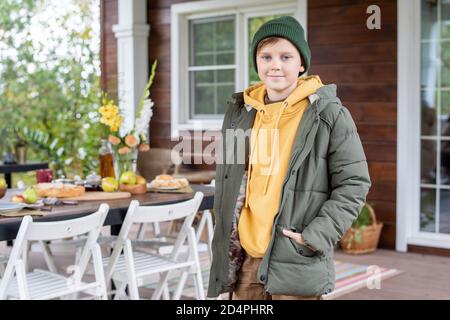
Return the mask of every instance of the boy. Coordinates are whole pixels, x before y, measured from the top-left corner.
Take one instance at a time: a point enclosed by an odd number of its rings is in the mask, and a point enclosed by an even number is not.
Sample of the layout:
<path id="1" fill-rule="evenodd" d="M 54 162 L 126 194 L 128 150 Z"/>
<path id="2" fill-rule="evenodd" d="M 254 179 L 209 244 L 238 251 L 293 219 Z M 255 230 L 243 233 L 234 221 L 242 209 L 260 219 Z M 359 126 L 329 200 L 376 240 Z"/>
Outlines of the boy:
<path id="1" fill-rule="evenodd" d="M 304 36 L 304 30 L 296 19 L 286 16 L 265 22 L 256 33 L 252 42 L 252 52 L 254 65 L 262 82 L 233 95 L 234 100 L 226 111 L 222 132 L 222 159 L 228 159 L 229 154 L 235 151 L 234 139 L 227 139 L 226 130 L 252 130 L 245 156 L 248 164 L 239 164 L 227 161 L 217 164 L 215 202 L 216 225 L 213 241 L 213 255 L 208 292 L 208 297 L 215 297 L 224 292 L 232 292 L 232 299 L 321 299 L 321 295 L 331 292 L 334 288 L 334 275 L 333 248 L 359 214 L 371 184 L 365 155 L 354 123 L 349 112 L 336 96 L 336 85 L 323 85 L 318 76 L 299 77 L 309 69 L 311 53 Z"/>

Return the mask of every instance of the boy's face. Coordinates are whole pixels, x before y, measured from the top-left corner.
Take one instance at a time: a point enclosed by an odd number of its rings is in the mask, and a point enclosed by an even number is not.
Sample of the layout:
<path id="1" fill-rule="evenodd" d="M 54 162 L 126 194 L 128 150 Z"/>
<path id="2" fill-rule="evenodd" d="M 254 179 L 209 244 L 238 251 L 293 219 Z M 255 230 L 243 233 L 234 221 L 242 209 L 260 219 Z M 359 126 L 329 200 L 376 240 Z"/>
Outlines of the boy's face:
<path id="1" fill-rule="evenodd" d="M 275 43 L 264 45 L 257 53 L 257 67 L 259 76 L 266 86 L 267 90 L 269 90 L 281 93 L 289 89 L 296 84 L 299 72 L 304 72 L 304 67 L 300 65 L 302 64 L 301 57 L 296 47 L 289 41 L 280 37 L 279 40 Z"/>

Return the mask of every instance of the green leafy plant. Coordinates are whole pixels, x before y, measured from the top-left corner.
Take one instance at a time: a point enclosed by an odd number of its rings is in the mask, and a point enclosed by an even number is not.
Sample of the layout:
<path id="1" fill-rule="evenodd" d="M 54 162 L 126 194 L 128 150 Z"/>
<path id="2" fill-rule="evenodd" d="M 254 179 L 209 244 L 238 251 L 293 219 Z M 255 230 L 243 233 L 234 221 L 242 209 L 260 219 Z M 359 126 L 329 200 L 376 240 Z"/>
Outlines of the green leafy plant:
<path id="1" fill-rule="evenodd" d="M 352 224 L 352 228 L 358 228 L 370 225 L 373 223 L 372 218 L 370 211 L 370 209 L 373 209 L 374 205 L 366 202 L 362 208 L 360 213 L 357 218 Z"/>
<path id="2" fill-rule="evenodd" d="M 348 243 L 349 247 L 351 245 L 352 241 L 354 241 L 358 243 L 361 243 L 363 239 L 362 238 L 362 232 L 364 228 L 373 224 L 373 220 L 370 212 L 371 208 L 373 210 L 374 205 L 366 202 L 361 210 L 361 211 L 357 218 L 353 223 L 351 227 L 354 229 L 353 236 Z"/>

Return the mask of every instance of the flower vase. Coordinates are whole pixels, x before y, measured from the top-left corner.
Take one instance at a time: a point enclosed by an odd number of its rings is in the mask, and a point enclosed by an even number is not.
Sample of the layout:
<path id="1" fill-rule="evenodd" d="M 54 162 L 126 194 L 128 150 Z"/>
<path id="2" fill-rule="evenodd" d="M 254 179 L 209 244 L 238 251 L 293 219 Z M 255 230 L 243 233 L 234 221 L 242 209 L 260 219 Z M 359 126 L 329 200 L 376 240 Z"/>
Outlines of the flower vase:
<path id="1" fill-rule="evenodd" d="M 136 173 L 137 163 L 138 152 L 137 148 L 133 148 L 129 153 L 124 154 L 120 154 L 117 152 L 115 152 L 115 159 L 114 163 L 116 176 L 118 180 L 119 180 L 123 173 L 129 171 Z"/>

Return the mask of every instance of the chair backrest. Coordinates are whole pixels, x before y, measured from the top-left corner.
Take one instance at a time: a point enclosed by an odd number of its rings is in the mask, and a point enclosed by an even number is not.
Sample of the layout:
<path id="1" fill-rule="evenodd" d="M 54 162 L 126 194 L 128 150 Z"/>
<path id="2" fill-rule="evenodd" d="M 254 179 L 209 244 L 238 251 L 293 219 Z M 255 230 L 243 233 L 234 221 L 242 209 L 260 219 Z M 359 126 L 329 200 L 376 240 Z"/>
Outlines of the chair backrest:
<path id="1" fill-rule="evenodd" d="M 152 206 L 139 206 L 139 202 L 136 200 L 131 201 L 130 205 L 120 231 L 109 262 L 108 267 L 105 273 L 106 280 L 109 281 L 112 275 L 117 260 L 123 249 L 125 242 L 129 237 L 130 230 L 133 223 L 148 223 L 170 221 L 181 219 L 184 219 L 183 225 L 179 234 L 175 242 L 174 248 L 184 243 L 186 236 L 186 231 L 188 227 L 192 226 L 193 221 L 203 199 L 203 192 L 197 192 L 192 199 L 173 204 Z M 172 257 L 176 257 L 177 252 L 172 252 Z"/>
<path id="2" fill-rule="evenodd" d="M 146 180 L 150 181 L 154 179 L 157 175 L 169 173 L 169 172 L 174 167 L 174 174 L 178 174 L 178 171 L 182 161 L 181 155 L 178 151 L 170 149 L 158 148 L 153 148 L 148 151 L 144 152 L 139 152 L 137 162 L 137 169 L 140 175 L 142 175 Z"/>
<path id="3" fill-rule="evenodd" d="M 91 255 L 91 248 L 96 244 L 98 236 L 108 213 L 109 207 L 107 204 L 101 204 L 98 211 L 87 216 L 68 220 L 53 222 L 33 222 L 31 216 L 25 216 L 23 219 L 17 235 L 4 274 L 0 287 L 0 299 L 4 299 L 9 281 L 11 280 L 17 263 L 21 258 L 27 248 L 27 241 L 48 241 L 58 239 L 62 239 L 81 235 L 88 234 L 88 238 L 84 247 L 78 264 L 80 277 L 82 277 L 86 269 L 87 264 Z"/>

